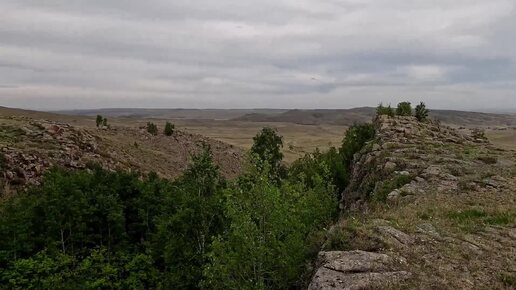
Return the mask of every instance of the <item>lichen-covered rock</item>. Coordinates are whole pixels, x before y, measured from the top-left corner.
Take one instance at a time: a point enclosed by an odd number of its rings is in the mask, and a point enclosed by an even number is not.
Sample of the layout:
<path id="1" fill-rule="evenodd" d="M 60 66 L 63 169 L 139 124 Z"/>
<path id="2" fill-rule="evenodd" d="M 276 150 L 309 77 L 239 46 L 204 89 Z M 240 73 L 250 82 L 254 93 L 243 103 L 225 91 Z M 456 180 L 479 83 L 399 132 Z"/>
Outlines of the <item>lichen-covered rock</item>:
<path id="1" fill-rule="evenodd" d="M 398 283 L 411 277 L 411 273 L 400 269 L 404 263 L 403 258 L 394 258 L 388 255 L 362 251 L 350 251 L 346 252 L 323 252 L 319 254 L 319 262 L 320 267 L 314 276 L 308 290 L 315 290 L 340 289 L 368 289 L 372 287 L 384 287 L 390 284 Z"/>

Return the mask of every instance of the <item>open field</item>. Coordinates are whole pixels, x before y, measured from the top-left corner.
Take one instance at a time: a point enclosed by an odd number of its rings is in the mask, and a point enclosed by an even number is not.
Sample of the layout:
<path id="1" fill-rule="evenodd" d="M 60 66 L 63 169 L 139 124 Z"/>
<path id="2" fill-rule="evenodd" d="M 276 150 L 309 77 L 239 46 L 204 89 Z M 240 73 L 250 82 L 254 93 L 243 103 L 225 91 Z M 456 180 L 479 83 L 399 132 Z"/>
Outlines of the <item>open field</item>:
<path id="1" fill-rule="evenodd" d="M 346 126 L 324 125 L 301 125 L 289 123 L 274 123 L 252 122 L 221 120 L 217 121 L 211 120 L 173 120 L 176 128 L 215 139 L 241 148 L 248 149 L 252 146 L 253 138 L 262 128 L 267 126 L 277 129 L 279 133 L 284 137 L 284 153 L 286 162 L 291 163 L 308 152 L 312 152 L 317 148 L 323 150 L 333 146 L 339 146 L 347 128 Z M 166 120 L 154 120 L 156 124 L 164 123 Z"/>
<path id="2" fill-rule="evenodd" d="M 510 129 L 506 130 L 488 130 L 486 131 L 486 135 L 493 144 L 503 149 L 512 150 L 516 150 L 516 130 Z"/>

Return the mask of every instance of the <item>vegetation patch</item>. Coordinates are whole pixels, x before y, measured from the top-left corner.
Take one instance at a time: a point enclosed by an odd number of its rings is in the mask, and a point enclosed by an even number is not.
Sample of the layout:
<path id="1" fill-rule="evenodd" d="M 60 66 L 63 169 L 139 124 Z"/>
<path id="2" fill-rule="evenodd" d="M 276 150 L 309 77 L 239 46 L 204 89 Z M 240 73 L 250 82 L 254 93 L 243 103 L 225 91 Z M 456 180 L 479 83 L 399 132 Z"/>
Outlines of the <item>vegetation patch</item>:
<path id="1" fill-rule="evenodd" d="M 479 156 L 478 155 L 477 160 L 484 162 L 483 163 L 491 165 L 491 164 L 495 164 L 499 161 L 498 160 L 496 157 L 492 156 L 483 155 L 485 156 Z"/>
<path id="2" fill-rule="evenodd" d="M 495 225 L 504 226 L 509 225 L 514 223 L 515 215 L 509 212 L 487 212 L 482 209 L 476 208 L 471 208 L 471 209 L 452 211 L 447 214 L 448 218 L 452 220 L 462 229 L 466 231 L 471 232 L 479 229 L 484 226 L 489 225 Z"/>
<path id="3" fill-rule="evenodd" d="M 516 287 L 516 274 L 514 273 L 502 273 L 498 275 L 500 279 L 503 284 L 508 287 Z"/>
<path id="4" fill-rule="evenodd" d="M 413 179 L 413 177 L 409 175 L 397 175 L 389 180 L 380 182 L 376 184 L 376 187 L 373 194 L 373 200 L 380 202 L 386 202 L 388 194 L 392 192 L 393 190 L 398 189 L 406 184 L 410 183 Z"/>
<path id="5" fill-rule="evenodd" d="M 323 246 L 323 251 L 345 251 L 354 250 L 377 251 L 385 246 L 376 236 L 372 234 L 367 224 L 353 218 L 348 219 L 342 224 L 337 225 L 327 233 L 326 240 Z"/>
<path id="6" fill-rule="evenodd" d="M 19 128 L 3 125 L 1 126 L 0 127 L 0 141 L 9 142 L 16 142 L 20 139 L 19 138 L 25 134 L 25 132 Z"/>

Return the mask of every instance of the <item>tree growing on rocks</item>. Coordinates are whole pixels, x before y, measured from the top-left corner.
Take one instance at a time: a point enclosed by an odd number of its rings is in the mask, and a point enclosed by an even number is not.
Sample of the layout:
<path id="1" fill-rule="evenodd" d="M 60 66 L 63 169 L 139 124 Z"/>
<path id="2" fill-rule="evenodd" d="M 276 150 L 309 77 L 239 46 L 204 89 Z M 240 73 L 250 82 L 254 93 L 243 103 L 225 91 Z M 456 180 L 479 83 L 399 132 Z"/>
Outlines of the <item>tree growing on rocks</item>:
<path id="1" fill-rule="evenodd" d="M 154 123 L 150 122 L 148 122 L 147 125 L 147 132 L 153 135 L 157 135 L 158 133 L 158 128 Z"/>
<path id="2" fill-rule="evenodd" d="M 175 126 L 169 122 L 166 122 L 166 124 L 164 130 L 164 134 L 167 136 L 172 136 L 174 132 Z"/>
<path id="3" fill-rule="evenodd" d="M 108 126 L 108 122 L 107 118 L 103 118 L 102 122 L 102 126 L 107 128 Z"/>
<path id="4" fill-rule="evenodd" d="M 415 111 L 415 115 L 418 120 L 418 121 L 422 122 L 427 120 L 429 112 L 429 111 L 426 107 L 426 106 L 422 101 L 420 104 L 416 106 Z"/>
<path id="5" fill-rule="evenodd" d="M 376 115 L 378 116 L 382 115 L 386 115 L 390 117 L 392 117 L 396 114 L 395 113 L 393 109 L 390 104 L 386 107 L 381 103 L 380 103 L 377 108 L 376 111 Z"/>
<path id="6" fill-rule="evenodd" d="M 396 110 L 396 114 L 400 116 L 412 116 L 412 110 L 411 103 L 409 102 L 402 102 L 400 103 L 399 103 Z"/>
<path id="7" fill-rule="evenodd" d="M 96 126 L 99 127 L 101 126 L 104 121 L 104 119 L 101 115 L 97 115 L 96 120 Z"/>
<path id="8" fill-rule="evenodd" d="M 339 150 L 345 170 L 344 173 L 345 174 L 342 183 L 337 185 L 342 189 L 348 185 L 351 173 L 350 170 L 353 161 L 354 155 L 362 149 L 366 143 L 374 138 L 375 134 L 375 130 L 373 124 L 368 123 L 364 124 L 356 124 L 350 127 L 346 132 L 346 134 L 342 142 L 342 146 Z"/>

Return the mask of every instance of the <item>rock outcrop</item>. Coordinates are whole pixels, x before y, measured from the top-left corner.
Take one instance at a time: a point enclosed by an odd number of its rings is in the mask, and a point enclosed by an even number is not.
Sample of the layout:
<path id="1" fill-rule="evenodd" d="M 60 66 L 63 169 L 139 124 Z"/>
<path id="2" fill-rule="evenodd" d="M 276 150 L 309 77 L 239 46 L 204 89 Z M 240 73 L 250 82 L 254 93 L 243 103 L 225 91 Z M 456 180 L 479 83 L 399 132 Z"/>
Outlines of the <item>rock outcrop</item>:
<path id="1" fill-rule="evenodd" d="M 436 122 L 419 122 L 413 117 L 390 117 L 382 116 L 375 121 L 376 135 L 354 158 L 350 184 L 342 195 L 341 207 L 346 213 L 328 234 L 330 240 L 345 241 L 336 246 L 326 243 L 320 255 L 318 266 L 310 285 L 310 289 L 513 289 L 516 278 L 516 238 L 514 234 L 516 226 L 516 152 L 507 151 L 493 147 L 487 140 L 474 134 L 466 135 Z"/>
<path id="2" fill-rule="evenodd" d="M 341 289 L 351 290 L 356 289 L 368 289 L 374 287 L 380 287 L 406 280 L 411 276 L 410 272 L 399 270 L 406 261 L 399 258 L 394 258 L 388 255 L 362 251 L 350 251 L 346 252 L 320 252 L 318 263 L 320 266 L 311 283 L 308 290 Z"/>

